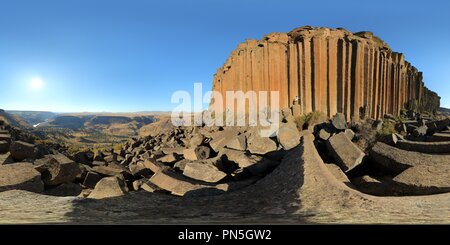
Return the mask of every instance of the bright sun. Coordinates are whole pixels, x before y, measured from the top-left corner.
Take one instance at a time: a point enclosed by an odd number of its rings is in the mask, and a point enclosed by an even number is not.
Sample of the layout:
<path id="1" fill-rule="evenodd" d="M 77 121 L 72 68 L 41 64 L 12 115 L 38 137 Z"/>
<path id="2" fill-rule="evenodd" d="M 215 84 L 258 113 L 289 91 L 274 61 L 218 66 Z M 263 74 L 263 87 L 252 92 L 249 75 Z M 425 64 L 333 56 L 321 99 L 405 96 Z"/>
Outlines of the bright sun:
<path id="1" fill-rule="evenodd" d="M 33 78 L 31 81 L 31 87 L 33 90 L 37 90 L 41 89 L 44 85 L 44 83 L 42 79 L 38 78 Z"/>

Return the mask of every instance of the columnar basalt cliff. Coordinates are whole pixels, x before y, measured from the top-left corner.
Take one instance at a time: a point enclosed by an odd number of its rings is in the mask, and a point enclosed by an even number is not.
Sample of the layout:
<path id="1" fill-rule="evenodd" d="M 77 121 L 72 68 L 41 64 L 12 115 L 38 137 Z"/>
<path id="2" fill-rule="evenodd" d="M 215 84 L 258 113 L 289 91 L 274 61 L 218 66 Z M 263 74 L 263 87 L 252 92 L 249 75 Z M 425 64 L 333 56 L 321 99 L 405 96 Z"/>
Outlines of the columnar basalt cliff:
<path id="1" fill-rule="evenodd" d="M 393 52 L 387 44 L 369 32 L 352 33 L 343 29 L 315 28 L 305 26 L 294 30 L 288 33 L 273 33 L 266 36 L 261 40 L 249 40 L 240 44 L 214 76 L 213 90 L 220 92 L 225 96 L 225 91 L 280 91 L 280 108 L 286 108 L 292 105 L 298 95 L 301 113 L 308 113 L 314 111 L 321 111 L 331 116 L 338 112 L 344 113 L 348 119 L 357 119 L 367 117 L 378 118 L 388 113 L 398 115 L 408 102 L 415 101 L 421 105 L 424 88 L 422 80 L 422 73 L 404 59 L 404 54 Z"/>

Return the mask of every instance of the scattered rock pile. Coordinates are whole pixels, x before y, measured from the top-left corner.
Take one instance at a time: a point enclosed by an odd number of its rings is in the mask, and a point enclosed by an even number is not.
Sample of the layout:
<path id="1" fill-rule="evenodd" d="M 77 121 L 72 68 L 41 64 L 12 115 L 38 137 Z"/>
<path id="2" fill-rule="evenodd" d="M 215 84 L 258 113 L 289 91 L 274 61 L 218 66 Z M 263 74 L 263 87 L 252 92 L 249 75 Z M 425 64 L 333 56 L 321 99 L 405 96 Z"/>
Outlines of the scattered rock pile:
<path id="1" fill-rule="evenodd" d="M 384 196 L 426 195 L 450 192 L 450 138 L 448 128 L 450 124 L 450 119 L 436 120 L 429 118 L 412 118 L 401 121 L 394 117 L 388 115 L 382 120 L 369 120 L 352 125 L 340 121 L 346 118 L 338 114 L 329 122 L 315 126 L 315 143 L 324 161 L 328 162 L 337 178 L 368 194 Z M 360 140 L 371 141 L 364 137 L 386 131 L 387 125 L 391 125 L 394 131 L 389 134 L 380 135 L 372 140 L 374 144 L 360 144 Z M 353 126 L 356 132 L 348 128 L 349 126 Z M 361 145 L 368 146 L 360 149 Z"/>
<path id="2" fill-rule="evenodd" d="M 102 198 L 119 196 L 131 191 L 159 192 L 180 196 L 194 196 L 215 195 L 243 188 L 254 183 L 271 171 L 280 163 L 286 152 L 299 144 L 301 135 L 293 124 L 283 124 L 277 135 L 272 138 L 260 137 L 260 129 L 252 127 L 181 127 L 172 129 L 152 137 L 135 138 L 129 141 L 119 150 L 101 151 L 93 152 L 89 150 L 70 155 L 62 148 L 58 149 L 42 147 L 31 140 L 22 141 L 10 127 L 2 126 L 0 133 L 0 163 L 5 170 L 1 172 L 0 190 L 18 189 L 58 196 L 81 196 L 93 198 Z"/>

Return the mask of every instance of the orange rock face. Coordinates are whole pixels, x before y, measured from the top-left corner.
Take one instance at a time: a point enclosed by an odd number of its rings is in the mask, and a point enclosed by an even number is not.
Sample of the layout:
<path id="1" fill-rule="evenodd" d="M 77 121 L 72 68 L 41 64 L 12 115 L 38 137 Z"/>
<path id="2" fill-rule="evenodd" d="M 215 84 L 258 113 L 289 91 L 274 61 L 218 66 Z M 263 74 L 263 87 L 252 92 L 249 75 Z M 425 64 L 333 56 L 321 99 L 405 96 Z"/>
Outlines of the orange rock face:
<path id="1" fill-rule="evenodd" d="M 279 105 L 282 109 L 292 106 L 297 95 L 298 96 L 302 114 L 314 111 L 321 111 L 330 116 L 338 112 L 344 113 L 348 120 L 367 117 L 378 118 L 388 113 L 398 115 L 401 109 L 411 100 L 416 100 L 420 103 L 423 90 L 422 73 L 405 60 L 403 54 L 392 51 L 387 44 L 369 32 L 354 33 L 341 29 L 302 27 L 287 33 L 273 33 L 266 36 L 261 40 L 249 40 L 240 44 L 214 76 L 213 90 L 221 93 L 225 99 L 225 91 L 280 91 L 280 97 Z"/>

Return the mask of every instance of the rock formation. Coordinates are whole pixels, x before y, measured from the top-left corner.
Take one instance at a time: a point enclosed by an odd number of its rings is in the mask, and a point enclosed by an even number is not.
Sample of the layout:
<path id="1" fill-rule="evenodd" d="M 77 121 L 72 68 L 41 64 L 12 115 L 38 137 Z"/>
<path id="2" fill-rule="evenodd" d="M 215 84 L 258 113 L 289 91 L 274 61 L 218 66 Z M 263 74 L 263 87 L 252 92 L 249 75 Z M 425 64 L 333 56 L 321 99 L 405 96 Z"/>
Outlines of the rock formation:
<path id="1" fill-rule="evenodd" d="M 286 108 L 292 106 L 298 95 L 301 113 L 305 114 L 314 111 L 322 111 L 330 117 L 339 112 L 344 113 L 348 119 L 371 118 L 379 118 L 386 114 L 398 115 L 401 109 L 406 107 L 407 103 L 418 103 L 419 108 L 433 110 L 428 104 L 434 105 L 439 98 L 430 92 L 424 93 L 424 85 L 422 81 L 422 73 L 406 61 L 403 54 L 392 51 L 388 45 L 380 39 L 369 32 L 352 33 L 344 29 L 314 28 L 308 26 L 295 29 L 288 33 L 273 33 L 266 36 L 261 40 L 249 40 L 240 44 L 214 76 L 213 90 L 221 92 L 224 97 L 226 91 L 280 91 L 280 108 Z"/>

